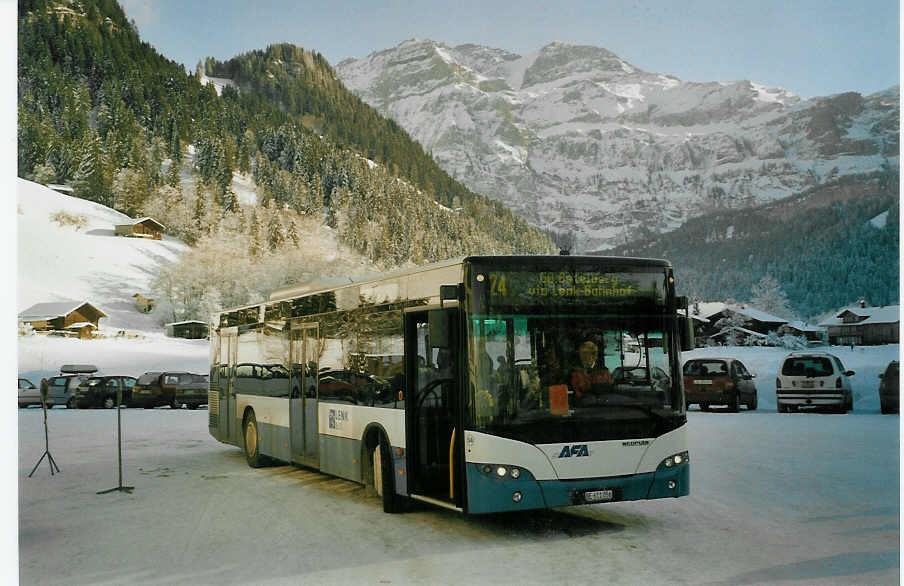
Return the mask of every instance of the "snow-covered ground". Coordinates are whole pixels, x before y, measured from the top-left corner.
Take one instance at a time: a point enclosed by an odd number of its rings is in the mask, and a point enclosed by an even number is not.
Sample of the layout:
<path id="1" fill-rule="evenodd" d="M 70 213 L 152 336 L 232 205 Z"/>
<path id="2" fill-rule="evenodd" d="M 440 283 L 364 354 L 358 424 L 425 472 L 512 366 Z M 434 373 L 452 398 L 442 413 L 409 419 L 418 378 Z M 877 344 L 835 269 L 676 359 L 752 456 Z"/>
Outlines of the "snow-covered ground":
<path id="1" fill-rule="evenodd" d="M 679 499 L 586 506 L 549 511 L 464 518 L 448 511 L 419 506 L 401 515 L 385 515 L 377 499 L 365 496 L 360 485 L 291 466 L 250 469 L 238 449 L 216 442 L 207 432 L 207 411 L 123 409 L 123 483 L 135 492 L 96 493 L 118 486 L 116 458 L 116 415 L 114 411 L 54 409 L 48 412 L 49 446 L 61 472 L 52 476 L 45 461 L 31 478 L 26 477 L 45 450 L 41 410 L 31 408 L 18 413 L 19 579 L 22 584 L 545 584 L 895 584 L 899 582 L 899 417 L 874 413 L 828 414 L 778 414 L 774 411 L 689 413 L 692 495 Z M 13 583 L 14 564 L 3 569 Z"/>

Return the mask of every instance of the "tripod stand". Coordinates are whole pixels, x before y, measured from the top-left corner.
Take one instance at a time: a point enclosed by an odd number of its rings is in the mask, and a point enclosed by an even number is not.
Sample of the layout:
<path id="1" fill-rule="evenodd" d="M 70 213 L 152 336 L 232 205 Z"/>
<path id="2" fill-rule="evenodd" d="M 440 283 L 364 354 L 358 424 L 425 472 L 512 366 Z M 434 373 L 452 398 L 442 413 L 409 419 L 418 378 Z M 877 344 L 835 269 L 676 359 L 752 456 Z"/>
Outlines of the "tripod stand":
<path id="1" fill-rule="evenodd" d="M 41 457 L 36 464 L 28 476 L 30 479 L 44 458 L 46 457 L 50 466 L 51 475 L 53 476 L 55 472 L 59 472 L 60 470 L 49 450 L 49 440 L 47 418 L 46 396 L 47 392 L 46 388 L 42 383 L 41 394 L 41 402 L 43 413 L 43 420 L 45 435 L 45 450 Z"/>

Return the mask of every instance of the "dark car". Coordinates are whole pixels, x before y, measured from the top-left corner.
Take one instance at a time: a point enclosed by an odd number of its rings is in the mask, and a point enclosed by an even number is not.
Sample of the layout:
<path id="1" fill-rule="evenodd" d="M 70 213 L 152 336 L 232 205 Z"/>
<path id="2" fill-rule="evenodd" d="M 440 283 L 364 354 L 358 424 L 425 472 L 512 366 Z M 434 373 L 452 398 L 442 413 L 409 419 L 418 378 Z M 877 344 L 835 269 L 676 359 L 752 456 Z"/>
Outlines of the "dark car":
<path id="1" fill-rule="evenodd" d="M 151 372 L 147 372 L 138 377 L 132 393 L 132 406 L 136 407 L 151 408 L 168 405 L 174 408 L 182 407 L 175 404 L 175 384 L 166 384 L 163 378 L 166 373 L 158 371 Z"/>
<path id="2" fill-rule="evenodd" d="M 756 387 L 753 381 L 755 376 L 749 372 L 743 363 L 736 359 L 728 357 L 715 357 L 688 360 L 683 367 L 683 378 L 687 406 L 697 403 L 704 412 L 714 405 L 725 405 L 733 412 L 738 412 L 740 404 L 744 404 L 748 410 L 756 410 L 758 401 Z"/>
<path id="3" fill-rule="evenodd" d="M 879 374 L 880 380 L 879 389 L 880 409 L 882 414 L 895 413 L 899 413 L 899 397 L 900 393 L 899 380 L 899 361 L 891 361 L 888 365 L 883 374 Z"/>
<path id="4" fill-rule="evenodd" d="M 145 373 L 139 377 L 133 389 L 132 396 L 132 406 L 147 408 L 153 408 L 159 406 L 170 406 L 174 409 L 180 409 L 183 403 L 187 404 L 191 409 L 207 402 L 207 376 L 180 371 L 154 371 Z"/>
<path id="5" fill-rule="evenodd" d="M 136 382 L 135 377 L 127 376 L 109 375 L 111 376 L 98 376 L 89 378 L 81 383 L 77 388 L 75 394 L 75 407 L 80 408 L 105 408 L 110 409 L 116 407 L 119 400 L 117 396 L 120 390 L 122 405 L 127 406 L 131 404 L 133 388 Z"/>
<path id="6" fill-rule="evenodd" d="M 186 405 L 189 409 L 196 409 L 200 406 L 208 403 L 209 376 L 205 374 L 178 373 L 169 376 L 179 377 L 176 383 L 175 403 L 181 406 L 182 404 Z"/>

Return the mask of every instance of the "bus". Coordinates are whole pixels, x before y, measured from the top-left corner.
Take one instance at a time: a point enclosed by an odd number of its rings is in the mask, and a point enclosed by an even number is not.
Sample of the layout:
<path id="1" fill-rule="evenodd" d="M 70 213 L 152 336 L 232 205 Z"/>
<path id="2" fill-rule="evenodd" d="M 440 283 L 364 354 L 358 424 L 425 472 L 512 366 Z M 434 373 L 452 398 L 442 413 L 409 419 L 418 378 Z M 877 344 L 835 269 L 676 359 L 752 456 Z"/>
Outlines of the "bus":
<path id="1" fill-rule="evenodd" d="M 686 318 L 687 299 L 676 297 L 673 269 L 667 260 L 565 255 L 561 256 L 470 256 L 330 288 L 276 290 L 263 302 L 219 312 L 212 317 L 208 429 L 217 440 L 241 448 L 250 467 L 278 460 L 363 484 L 368 493 L 381 499 L 385 512 L 400 512 L 412 499 L 470 515 L 689 495 L 689 463 L 680 352 L 693 346 Z"/>

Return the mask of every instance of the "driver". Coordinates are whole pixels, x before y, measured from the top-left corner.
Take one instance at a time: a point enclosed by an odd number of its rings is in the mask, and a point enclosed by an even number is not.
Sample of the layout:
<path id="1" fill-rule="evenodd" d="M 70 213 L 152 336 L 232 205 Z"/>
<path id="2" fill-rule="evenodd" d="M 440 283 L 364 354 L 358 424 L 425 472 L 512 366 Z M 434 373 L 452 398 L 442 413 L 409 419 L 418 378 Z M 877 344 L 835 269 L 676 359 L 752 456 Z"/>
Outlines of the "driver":
<path id="1" fill-rule="evenodd" d="M 612 384 L 612 377 L 605 365 L 599 362 L 599 352 L 598 347 L 593 341 L 585 341 L 579 348 L 579 354 L 581 365 L 572 371 L 570 382 L 576 399 L 581 399 L 583 395 L 597 394 L 603 391 L 605 387 Z"/>

